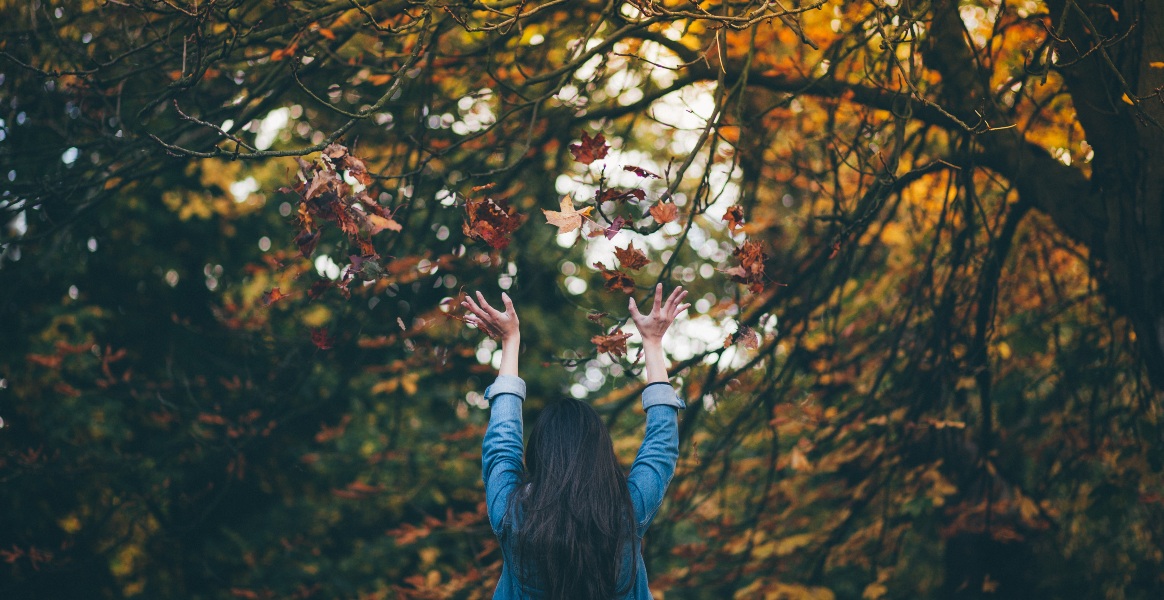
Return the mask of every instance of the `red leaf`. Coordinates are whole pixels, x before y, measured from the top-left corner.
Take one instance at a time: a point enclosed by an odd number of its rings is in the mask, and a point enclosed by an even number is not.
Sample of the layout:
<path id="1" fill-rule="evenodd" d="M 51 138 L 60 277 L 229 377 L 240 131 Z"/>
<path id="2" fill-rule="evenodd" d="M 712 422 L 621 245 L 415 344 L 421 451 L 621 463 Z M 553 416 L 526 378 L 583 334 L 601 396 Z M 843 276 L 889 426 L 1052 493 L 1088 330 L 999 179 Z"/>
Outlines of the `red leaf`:
<path id="1" fill-rule="evenodd" d="M 638 188 L 634 188 L 629 190 L 622 188 L 610 188 L 598 191 L 595 195 L 595 200 L 597 204 L 609 201 L 629 201 L 634 198 L 640 201 L 645 199 L 646 195 L 642 189 Z"/>
<path id="2" fill-rule="evenodd" d="M 481 200 L 468 200 L 465 205 L 466 215 L 463 231 L 466 236 L 483 240 L 493 248 L 498 250 L 505 249 L 509 243 L 509 235 L 520 226 L 523 220 L 505 200 L 496 200 L 488 198 Z"/>
<path id="3" fill-rule="evenodd" d="M 613 291 L 617 290 L 629 295 L 634 293 L 635 287 L 633 279 L 622 271 L 607 269 L 603 263 L 599 262 L 594 264 L 596 268 L 600 269 L 605 281 L 604 287 L 609 290 Z"/>
<path id="4" fill-rule="evenodd" d="M 615 236 L 627 222 L 622 216 L 617 216 L 605 230 L 605 237 L 609 240 L 614 238 Z"/>
<path id="5" fill-rule="evenodd" d="M 311 341 L 316 347 L 322 350 L 327 350 L 332 348 L 334 343 L 334 338 L 329 337 L 327 328 L 317 329 L 311 331 Z"/>
<path id="6" fill-rule="evenodd" d="M 622 168 L 626 171 L 634 173 L 640 177 L 647 178 L 660 179 L 661 177 L 655 174 L 636 166 L 625 166 Z"/>
<path id="7" fill-rule="evenodd" d="M 586 133 L 583 133 L 580 143 L 570 145 L 569 149 L 575 160 L 583 164 L 589 165 L 596 160 L 604 158 L 607 154 L 609 147 L 606 143 L 603 134 L 599 133 L 594 138 L 590 138 Z"/>
<path id="8" fill-rule="evenodd" d="M 624 249 L 615 247 L 615 254 L 618 261 L 619 261 L 620 267 L 633 270 L 637 270 L 650 263 L 650 261 L 647 257 L 641 250 L 634 248 L 633 241 Z"/>

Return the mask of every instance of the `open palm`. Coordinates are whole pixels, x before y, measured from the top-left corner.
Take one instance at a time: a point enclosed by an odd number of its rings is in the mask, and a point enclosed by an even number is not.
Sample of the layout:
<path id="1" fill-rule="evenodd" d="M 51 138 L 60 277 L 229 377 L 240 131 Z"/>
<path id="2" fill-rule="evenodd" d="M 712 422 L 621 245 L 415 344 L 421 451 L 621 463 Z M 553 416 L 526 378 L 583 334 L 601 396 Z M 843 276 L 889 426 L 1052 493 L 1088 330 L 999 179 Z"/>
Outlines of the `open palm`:
<path id="1" fill-rule="evenodd" d="M 663 298 L 663 287 L 661 283 L 655 287 L 654 298 L 650 312 L 645 315 L 640 312 L 633 297 L 629 301 L 629 308 L 631 317 L 644 340 L 661 340 L 664 335 L 677 316 L 691 305 L 682 302 L 688 292 L 680 286 L 675 287 L 664 303 Z"/>

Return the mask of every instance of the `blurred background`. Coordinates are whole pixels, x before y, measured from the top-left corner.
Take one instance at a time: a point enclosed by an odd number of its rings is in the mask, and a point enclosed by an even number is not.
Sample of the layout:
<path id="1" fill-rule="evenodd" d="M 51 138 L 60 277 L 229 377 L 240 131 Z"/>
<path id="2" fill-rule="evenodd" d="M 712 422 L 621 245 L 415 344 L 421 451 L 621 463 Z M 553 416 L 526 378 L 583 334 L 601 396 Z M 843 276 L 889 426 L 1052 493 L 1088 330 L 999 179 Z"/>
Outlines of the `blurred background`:
<path id="1" fill-rule="evenodd" d="M 656 598 L 1164 598 L 1164 171 L 1164 7 L 1140 0 L 1085 5 L 1074 0 L 786 0 L 782 2 L 275 0 L 0 0 L 0 598 L 490 598 L 502 560 L 485 518 L 479 454 L 498 345 L 457 319 L 464 291 L 512 295 L 522 320 L 528 421 L 553 397 L 587 398 L 606 419 L 628 467 L 642 437 L 641 362 L 625 309 L 630 294 L 644 306 L 654 284 L 688 287 L 693 306 L 665 342 L 682 397 L 680 467 L 643 548 Z"/>

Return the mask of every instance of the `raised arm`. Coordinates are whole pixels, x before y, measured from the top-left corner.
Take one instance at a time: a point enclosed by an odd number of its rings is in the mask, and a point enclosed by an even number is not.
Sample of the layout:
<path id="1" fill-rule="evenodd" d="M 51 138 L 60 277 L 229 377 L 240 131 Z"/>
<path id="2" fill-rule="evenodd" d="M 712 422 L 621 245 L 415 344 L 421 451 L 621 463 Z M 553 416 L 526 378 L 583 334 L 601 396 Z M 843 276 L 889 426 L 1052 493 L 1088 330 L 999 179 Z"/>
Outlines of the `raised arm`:
<path id="1" fill-rule="evenodd" d="M 511 300 L 506 293 L 502 295 L 505 312 L 496 311 L 478 291 L 475 302 L 471 296 L 462 303 L 471 312 L 466 317 L 466 321 L 482 330 L 495 339 L 501 339 L 502 359 L 497 379 L 486 390 L 485 395 L 491 406 L 490 421 L 482 445 L 482 469 L 490 524 L 495 534 L 501 535 L 509 495 L 520 480 L 523 469 L 523 436 L 522 405 L 526 390 L 524 381 L 518 376 L 518 355 L 520 347 L 519 322 Z"/>
<path id="2" fill-rule="evenodd" d="M 642 401 L 647 417 L 645 437 L 628 477 L 628 485 L 635 511 L 637 536 L 641 537 L 652 521 L 660 505 L 673 474 L 678 456 L 678 423 L 677 410 L 686 407 L 669 383 L 662 341 L 664 335 L 677 316 L 690 306 L 682 302 L 688 292 L 677 286 L 664 303 L 662 285 L 656 286 L 652 310 L 646 315 L 641 314 L 633 298 L 629 302 L 630 313 L 642 337 L 648 385 L 643 392 Z"/>

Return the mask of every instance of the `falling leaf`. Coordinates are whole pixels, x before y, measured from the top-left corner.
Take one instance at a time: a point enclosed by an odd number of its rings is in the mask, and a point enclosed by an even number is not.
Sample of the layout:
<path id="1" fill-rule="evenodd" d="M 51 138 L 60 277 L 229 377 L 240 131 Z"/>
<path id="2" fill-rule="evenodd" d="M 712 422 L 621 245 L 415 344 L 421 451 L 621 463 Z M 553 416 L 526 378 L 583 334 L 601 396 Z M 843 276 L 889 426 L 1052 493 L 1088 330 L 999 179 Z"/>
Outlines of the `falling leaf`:
<path id="1" fill-rule="evenodd" d="M 632 172 L 640 177 L 647 178 L 660 179 L 661 177 L 655 174 L 636 166 L 623 166 L 624 171 Z"/>
<path id="2" fill-rule="evenodd" d="M 936 429 L 944 429 L 948 428 L 959 429 L 965 429 L 967 424 L 963 421 L 943 420 L 938 420 L 930 418 L 923 421 L 925 423 Z"/>
<path id="3" fill-rule="evenodd" d="M 753 293 L 761 293 L 764 288 L 764 273 L 767 256 L 763 251 L 762 245 L 755 241 L 748 241 L 733 251 L 733 256 L 739 260 L 741 264 L 737 267 L 733 267 L 724 271 L 736 282 L 747 284 Z"/>
<path id="4" fill-rule="evenodd" d="M 1150 68 L 1164 68 L 1164 61 L 1154 61 L 1149 63 Z"/>
<path id="5" fill-rule="evenodd" d="M 799 446 L 794 446 L 790 452 L 790 466 L 793 470 L 800 471 L 806 471 L 810 469 L 811 465 L 803 450 L 801 450 Z"/>
<path id="6" fill-rule="evenodd" d="M 385 230 L 389 230 L 398 232 L 402 230 L 402 225 L 391 218 L 373 214 L 369 214 L 365 219 L 368 226 L 369 234 L 374 235 Z"/>
<path id="7" fill-rule="evenodd" d="M 276 287 L 271 290 L 262 294 L 261 300 L 265 306 L 269 306 L 278 301 L 289 297 L 290 296 L 281 292 L 280 288 Z"/>
<path id="8" fill-rule="evenodd" d="M 509 235 L 520 226 L 523 220 L 505 200 L 495 200 L 491 198 L 486 198 L 482 200 L 468 200 L 465 205 L 466 215 L 463 230 L 465 236 L 484 240 L 491 247 L 498 250 L 505 249 L 509 243 Z"/>
<path id="9" fill-rule="evenodd" d="M 597 323 L 601 323 L 603 319 L 610 314 L 606 312 L 591 312 L 587 314 L 586 318 L 592 322 Z"/>
<path id="10" fill-rule="evenodd" d="M 336 40 L 336 34 L 331 30 L 327 28 L 320 27 L 318 31 L 320 35 L 330 40 Z"/>
<path id="11" fill-rule="evenodd" d="M 744 220 L 743 208 L 738 205 L 734 205 L 726 210 L 723 221 L 724 220 L 728 225 L 730 231 L 734 233 L 743 228 Z"/>
<path id="12" fill-rule="evenodd" d="M 658 202 L 648 210 L 652 216 L 658 223 L 663 224 L 676 221 L 678 217 L 678 208 L 674 203 L 668 202 Z"/>
<path id="13" fill-rule="evenodd" d="M 616 270 L 607 269 L 603 263 L 600 262 L 593 265 L 601 271 L 605 281 L 604 287 L 609 290 L 614 291 L 621 291 L 629 295 L 634 293 L 635 287 L 633 279 L 623 272 Z"/>
<path id="14" fill-rule="evenodd" d="M 596 345 L 599 353 L 607 352 L 616 357 L 625 355 L 627 351 L 626 340 L 630 338 L 632 334 L 620 332 L 607 335 L 601 335 L 592 337 L 591 341 Z"/>
<path id="15" fill-rule="evenodd" d="M 583 164 L 588 165 L 598 159 L 604 158 L 607 154 L 609 147 L 606 143 L 603 134 L 599 133 L 594 138 L 590 138 L 586 133 L 583 133 L 579 144 L 570 144 L 569 149 L 575 160 Z"/>
<path id="16" fill-rule="evenodd" d="M 561 199 L 560 204 L 561 212 L 542 209 L 547 219 L 547 223 L 555 226 L 559 228 L 558 234 L 561 234 L 576 230 L 581 226 L 583 219 L 592 211 L 593 207 L 587 207 L 577 212 L 570 197 L 566 196 Z"/>
<path id="17" fill-rule="evenodd" d="M 333 347 L 334 339 L 328 336 L 328 330 L 325 328 L 312 330 L 311 335 L 311 341 L 316 347 L 322 350 L 330 349 Z"/>
<path id="18" fill-rule="evenodd" d="M 629 201 L 633 198 L 639 201 L 643 200 L 647 197 L 645 191 L 639 188 L 626 189 L 617 187 L 597 190 L 595 196 L 595 201 L 597 205 L 605 202 L 618 201 L 625 202 Z"/>
<path id="19" fill-rule="evenodd" d="M 625 269 L 638 270 L 651 262 L 641 250 L 634 248 L 633 241 L 624 249 L 615 247 L 615 254 L 620 266 Z"/>
<path id="20" fill-rule="evenodd" d="M 276 50 L 270 54 L 270 61 L 280 61 L 285 58 L 294 55 L 297 50 L 297 44 L 293 44 L 285 48 Z"/>
<path id="21" fill-rule="evenodd" d="M 617 216 L 605 230 L 604 229 L 605 236 L 608 240 L 613 239 L 615 236 L 627 222 L 622 216 Z"/>

